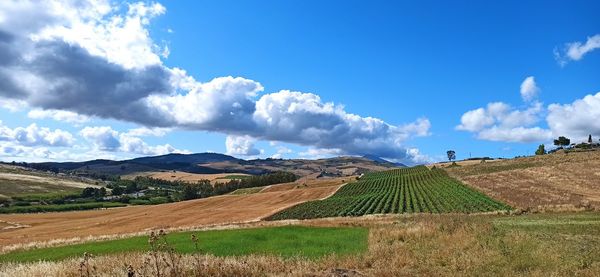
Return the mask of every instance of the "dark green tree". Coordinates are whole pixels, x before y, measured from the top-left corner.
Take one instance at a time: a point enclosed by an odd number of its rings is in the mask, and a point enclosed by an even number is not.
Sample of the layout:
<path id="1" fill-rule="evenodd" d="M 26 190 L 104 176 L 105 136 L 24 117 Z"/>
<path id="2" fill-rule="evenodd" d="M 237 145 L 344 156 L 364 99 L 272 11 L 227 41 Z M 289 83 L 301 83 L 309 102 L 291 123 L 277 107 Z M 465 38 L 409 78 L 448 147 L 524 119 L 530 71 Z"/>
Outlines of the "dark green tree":
<path id="1" fill-rule="evenodd" d="M 454 150 L 448 150 L 447 153 L 448 160 L 451 161 L 456 159 L 456 154 Z"/>
<path id="2" fill-rule="evenodd" d="M 561 136 L 557 138 L 559 139 L 555 139 L 554 141 L 554 145 L 559 147 L 568 146 L 570 145 L 570 139 L 567 138 L 563 136 Z"/>
<path id="3" fill-rule="evenodd" d="M 588 138 L 588 143 L 591 144 L 592 144 L 593 140 L 592 139 L 591 133 Z"/>
<path id="4" fill-rule="evenodd" d="M 539 145 L 537 150 L 535 152 L 536 155 L 542 155 L 546 154 L 545 146 L 546 145 L 542 144 L 540 145 Z"/>

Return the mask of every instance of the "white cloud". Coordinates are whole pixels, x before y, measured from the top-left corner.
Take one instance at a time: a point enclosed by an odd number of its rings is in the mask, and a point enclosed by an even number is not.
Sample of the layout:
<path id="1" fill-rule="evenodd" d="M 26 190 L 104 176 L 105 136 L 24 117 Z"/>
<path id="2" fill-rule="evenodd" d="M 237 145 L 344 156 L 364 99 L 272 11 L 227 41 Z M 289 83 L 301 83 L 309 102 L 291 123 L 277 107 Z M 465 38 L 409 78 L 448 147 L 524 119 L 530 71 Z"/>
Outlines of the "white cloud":
<path id="1" fill-rule="evenodd" d="M 13 129 L 6 127 L 0 120 L 0 141 L 6 141 L 15 143 L 21 146 L 52 146 L 56 147 L 69 146 L 73 145 L 75 140 L 69 132 L 58 129 L 52 130 L 45 127 L 39 127 L 35 124 L 32 124 L 26 127 L 17 127 Z"/>
<path id="2" fill-rule="evenodd" d="M 0 107 L 6 109 L 11 112 L 17 112 L 22 110 L 27 107 L 27 103 L 26 102 L 21 100 L 7 99 L 0 98 Z"/>
<path id="3" fill-rule="evenodd" d="M 78 124 L 87 122 L 91 119 L 87 116 L 78 114 L 73 112 L 60 110 L 48 110 L 34 109 L 28 112 L 28 117 L 34 119 L 39 119 L 50 118 L 54 120 L 59 121 L 71 123 L 76 123 Z"/>
<path id="4" fill-rule="evenodd" d="M 169 128 L 156 128 L 140 127 L 138 128 L 130 129 L 127 133 L 128 135 L 138 137 L 144 137 L 149 136 L 160 137 L 164 136 L 172 130 Z"/>
<path id="5" fill-rule="evenodd" d="M 535 79 L 533 76 L 528 76 L 522 83 L 520 87 L 520 91 L 522 99 L 526 102 L 528 102 L 536 98 L 540 90 L 537 86 Z"/>
<path id="6" fill-rule="evenodd" d="M 573 142 L 585 141 L 590 133 L 596 138 L 600 137 L 600 91 L 594 95 L 588 95 L 569 104 L 551 104 L 548 108 L 549 112 L 546 119 L 548 124 L 555 136 L 567 136 L 571 138 Z"/>
<path id="7" fill-rule="evenodd" d="M 227 136 L 226 141 L 226 147 L 228 155 L 255 156 L 261 154 L 260 150 L 255 148 L 255 144 L 256 140 L 254 138 L 247 136 Z"/>
<path id="8" fill-rule="evenodd" d="M 294 152 L 293 150 L 287 147 L 278 145 L 277 144 L 276 142 L 271 141 L 269 144 L 274 147 L 276 148 L 276 153 L 271 156 L 271 158 L 275 159 L 279 159 L 284 158 L 284 156 L 291 154 Z"/>
<path id="9" fill-rule="evenodd" d="M 99 127 L 86 127 L 80 131 L 80 135 L 83 137 L 93 145 L 95 149 L 102 151 L 117 152 L 130 153 L 144 155 L 162 155 L 172 153 L 189 153 L 189 151 L 185 151 L 179 150 L 168 144 L 163 145 L 151 146 L 138 137 L 134 136 L 130 133 L 120 133 L 107 126 L 101 126 Z"/>
<path id="10" fill-rule="evenodd" d="M 108 118 L 137 123 L 148 128 L 177 128 L 218 132 L 234 137 L 244 137 L 259 140 L 288 142 L 320 149 L 333 149 L 337 153 L 353 155 L 370 154 L 386 158 L 409 159 L 404 142 L 413 137 L 429 135 L 430 123 L 428 119 L 421 118 L 412 123 L 395 126 L 376 118 L 359 116 L 345 111 L 344 107 L 330 102 L 323 102 L 317 94 L 287 91 L 258 95 L 264 88 L 259 82 L 239 77 L 220 77 L 205 83 L 198 82 L 182 69 L 165 67 L 160 58 L 168 52 L 168 48 L 158 46 L 149 35 L 148 26 L 153 18 L 166 12 L 161 4 L 130 3 L 123 9 L 107 0 L 73 2 L 55 0 L 42 2 L 24 1 L 0 1 L 0 16 L 3 20 L 0 30 L 0 98 L 23 101 L 30 107 L 43 110 L 58 110 L 91 117 Z M 138 140 L 142 133 L 116 134 L 107 130 L 87 130 L 86 136 L 99 147 L 108 150 L 142 153 L 172 151 L 169 147 L 147 148 Z M 241 142 L 230 148 L 240 153 L 256 153 L 256 149 Z"/>
<path id="11" fill-rule="evenodd" d="M 462 130 L 477 133 L 477 138 L 485 140 L 495 141 L 518 142 L 543 142 L 552 139 L 552 131 L 531 126 L 540 121 L 540 117 L 544 109 L 541 103 L 537 102 L 532 103 L 526 110 L 518 110 L 513 108 L 509 105 L 501 102 L 488 103 L 487 108 L 479 108 L 465 113 L 461 118 L 461 124 L 456 127 L 457 130 Z"/>
<path id="12" fill-rule="evenodd" d="M 344 153 L 339 150 L 340 149 L 322 149 L 310 147 L 305 151 L 299 152 L 299 156 L 310 159 L 317 159 L 328 158 L 341 155 Z"/>
<path id="13" fill-rule="evenodd" d="M 580 60 L 588 53 L 596 49 L 600 48 L 600 34 L 597 34 L 591 37 L 588 37 L 585 43 L 579 42 L 575 42 L 567 43 L 562 50 L 555 49 L 555 57 L 561 65 L 565 65 L 569 61 L 576 61 Z"/>
<path id="14" fill-rule="evenodd" d="M 108 126 L 102 126 L 100 127 L 86 127 L 80 131 L 80 135 L 93 144 L 95 148 L 105 151 L 115 151 L 119 149 L 121 145 L 119 138 L 119 133 Z"/>
<path id="15" fill-rule="evenodd" d="M 522 126 L 510 128 L 505 128 L 494 126 L 483 130 L 478 134 L 478 138 L 480 139 L 492 141 L 513 142 L 521 142 L 525 143 L 536 142 L 541 142 L 550 141 L 552 138 L 552 131 L 538 127 L 533 127 L 527 128 Z"/>

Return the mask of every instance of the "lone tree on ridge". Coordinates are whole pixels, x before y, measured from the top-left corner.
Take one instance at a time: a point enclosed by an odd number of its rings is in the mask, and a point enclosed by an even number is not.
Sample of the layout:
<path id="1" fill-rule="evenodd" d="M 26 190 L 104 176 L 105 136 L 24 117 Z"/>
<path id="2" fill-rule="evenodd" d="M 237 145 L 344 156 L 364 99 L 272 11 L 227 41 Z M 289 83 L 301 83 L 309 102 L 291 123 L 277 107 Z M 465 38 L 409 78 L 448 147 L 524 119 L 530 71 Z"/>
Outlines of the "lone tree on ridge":
<path id="1" fill-rule="evenodd" d="M 448 160 L 451 161 L 456 159 L 456 154 L 454 150 L 448 150 L 447 153 Z"/>

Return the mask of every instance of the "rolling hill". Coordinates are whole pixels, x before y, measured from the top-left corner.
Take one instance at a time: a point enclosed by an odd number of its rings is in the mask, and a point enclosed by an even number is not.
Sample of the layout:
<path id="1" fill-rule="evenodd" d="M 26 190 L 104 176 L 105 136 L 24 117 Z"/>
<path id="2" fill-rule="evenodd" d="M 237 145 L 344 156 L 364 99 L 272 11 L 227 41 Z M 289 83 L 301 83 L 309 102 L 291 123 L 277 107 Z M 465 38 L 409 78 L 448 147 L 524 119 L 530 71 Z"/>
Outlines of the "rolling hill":
<path id="1" fill-rule="evenodd" d="M 202 174 L 231 173 L 261 174 L 278 171 L 289 171 L 301 176 L 319 173 L 331 176 L 347 176 L 405 166 L 374 157 L 338 157 L 314 160 L 302 159 L 263 159 L 245 160 L 222 154 L 214 153 L 198 153 L 196 154 L 170 154 L 158 156 L 144 157 L 121 161 L 105 160 L 95 160 L 80 162 L 58 162 L 32 163 L 27 166 L 37 169 L 58 172 L 67 172 L 82 175 L 116 175 L 120 176 L 148 172 L 173 171 Z"/>

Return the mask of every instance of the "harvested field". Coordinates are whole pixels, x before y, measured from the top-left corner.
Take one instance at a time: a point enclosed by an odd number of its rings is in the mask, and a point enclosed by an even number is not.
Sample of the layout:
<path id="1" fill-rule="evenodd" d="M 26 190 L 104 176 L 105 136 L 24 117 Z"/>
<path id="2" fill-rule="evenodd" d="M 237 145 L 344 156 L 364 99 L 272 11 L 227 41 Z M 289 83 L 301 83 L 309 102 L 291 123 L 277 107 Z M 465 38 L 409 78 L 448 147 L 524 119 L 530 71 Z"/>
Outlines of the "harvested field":
<path id="1" fill-rule="evenodd" d="M 581 209 L 600 208 L 600 176 L 599 172 L 600 166 L 600 151 L 559 153 L 500 161 L 492 163 L 482 163 L 460 167 L 446 168 L 450 175 L 484 192 L 490 196 L 508 203 L 515 207 L 527 209 L 577 210 Z"/>
<path id="2" fill-rule="evenodd" d="M 78 191 L 86 187 L 99 187 L 101 186 L 86 182 L 80 182 L 73 180 L 63 178 L 47 176 L 41 176 L 12 173 L 0 172 L 0 194 L 6 196 L 12 196 L 24 194 L 56 193 L 64 192 L 63 193 Z"/>
<path id="3" fill-rule="evenodd" d="M 208 174 L 200 174 L 184 172 L 176 171 L 174 172 L 170 171 L 165 172 L 147 172 L 136 174 L 131 174 L 122 177 L 128 179 L 132 179 L 138 176 L 142 176 L 165 180 L 170 181 L 178 181 L 189 182 L 193 183 L 202 180 L 209 180 L 213 184 L 220 182 L 224 183 L 236 178 L 231 178 L 231 176 L 251 176 L 251 175 L 240 173 L 230 173 Z"/>
<path id="4" fill-rule="evenodd" d="M 283 191 L 293 189 L 313 188 L 320 187 L 337 186 L 355 180 L 355 177 L 349 177 L 327 178 L 316 178 L 313 176 L 306 176 L 294 182 L 287 183 L 268 186 L 261 190 L 261 192 L 268 192 Z"/>
<path id="5" fill-rule="evenodd" d="M 483 215 L 433 215 L 429 214 L 382 216 L 371 216 L 355 218 L 336 218 L 302 221 L 302 225 L 317 226 L 361 226 L 369 228 L 368 253 L 341 257 L 329 256 L 316 260 L 301 258 L 285 258 L 280 256 L 259 254 L 235 257 L 221 257 L 213 255 L 183 255 L 178 268 L 173 268 L 160 264 L 163 274 L 176 269 L 180 276 L 408 276 L 598 276 L 600 272 L 600 258 L 597 254 L 600 249 L 600 219 L 597 213 L 560 213 L 517 216 Z M 0 263 L 0 276 L 80 276 L 81 257 L 57 262 L 36 262 L 28 264 Z M 148 272 L 152 277 L 152 269 L 146 264 L 149 254 L 132 252 L 91 258 L 89 265 L 98 276 L 126 276 L 128 265 L 140 272 Z"/>
<path id="6" fill-rule="evenodd" d="M 247 195 L 227 195 L 174 203 L 151 206 L 136 206 L 103 210 L 38 214 L 22 214 L 0 215 L 0 221 L 11 222 L 31 227 L 19 229 L 0 230 L 0 246 L 5 247 L 11 245 L 80 237 L 126 234 L 147 231 L 153 229 L 170 229 L 174 228 L 237 223 L 255 221 L 270 215 L 280 210 L 306 201 L 325 198 L 334 193 L 340 186 L 321 187 L 251 194 Z"/>

